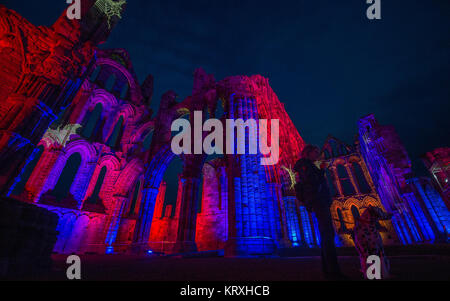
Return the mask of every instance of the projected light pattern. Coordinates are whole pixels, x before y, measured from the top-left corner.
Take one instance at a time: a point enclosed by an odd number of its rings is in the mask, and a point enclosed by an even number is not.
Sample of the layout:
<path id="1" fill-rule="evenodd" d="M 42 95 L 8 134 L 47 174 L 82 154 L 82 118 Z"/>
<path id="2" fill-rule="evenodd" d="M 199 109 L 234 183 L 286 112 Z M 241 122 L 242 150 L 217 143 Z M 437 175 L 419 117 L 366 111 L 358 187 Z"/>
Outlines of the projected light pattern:
<path id="1" fill-rule="evenodd" d="M 111 28 L 111 18 L 115 16 L 119 18 L 120 19 L 122 18 L 121 14 L 123 9 L 123 5 L 126 4 L 126 0 L 120 0 L 116 1 L 112 0 L 97 0 L 95 4 L 96 7 L 107 16 L 108 22 L 108 27 Z"/>

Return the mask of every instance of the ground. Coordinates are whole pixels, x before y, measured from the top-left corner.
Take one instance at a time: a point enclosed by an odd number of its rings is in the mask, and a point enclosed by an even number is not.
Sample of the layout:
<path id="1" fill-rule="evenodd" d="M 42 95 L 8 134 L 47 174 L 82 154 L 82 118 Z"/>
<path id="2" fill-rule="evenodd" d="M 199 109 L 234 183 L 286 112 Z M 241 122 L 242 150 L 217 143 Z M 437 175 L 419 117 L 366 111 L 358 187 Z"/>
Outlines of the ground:
<path id="1" fill-rule="evenodd" d="M 299 281 L 324 280 L 321 274 L 321 264 L 320 257 L 314 256 L 298 258 L 189 258 L 163 257 L 142 257 L 114 255 L 80 255 L 82 264 L 82 280 L 171 281 Z M 450 280 L 450 256 L 444 255 L 405 255 L 390 257 L 394 280 Z M 362 280 L 359 270 L 359 259 L 354 256 L 341 256 L 339 260 L 343 271 L 351 280 Z M 54 265 L 51 273 L 40 280 L 66 280 L 66 256 L 54 255 Z"/>

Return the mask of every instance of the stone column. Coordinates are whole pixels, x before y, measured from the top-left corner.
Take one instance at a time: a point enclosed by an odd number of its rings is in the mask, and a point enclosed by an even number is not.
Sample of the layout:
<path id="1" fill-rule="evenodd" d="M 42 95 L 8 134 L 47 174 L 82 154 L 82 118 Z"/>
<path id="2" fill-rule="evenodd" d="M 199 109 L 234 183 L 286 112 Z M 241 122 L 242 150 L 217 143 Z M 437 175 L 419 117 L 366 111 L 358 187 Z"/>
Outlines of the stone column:
<path id="1" fill-rule="evenodd" d="M 133 237 L 133 242 L 131 247 L 131 251 L 138 254 L 146 252 L 148 247 L 148 243 L 155 206 L 155 203 L 159 192 L 159 188 L 149 187 L 145 187 L 143 190 L 143 195 L 141 203 L 141 208 L 139 212 L 139 217 L 136 224 Z"/>
<path id="2" fill-rule="evenodd" d="M 230 257 L 241 256 L 250 256 L 256 254 L 273 254 L 277 246 L 277 241 L 273 233 L 273 219 L 274 217 L 273 206 L 270 206 L 267 196 L 270 190 L 265 179 L 264 167 L 260 165 L 261 154 L 249 154 L 249 149 L 248 140 L 246 137 L 245 146 L 246 154 L 242 155 L 237 154 L 227 156 L 227 160 L 229 181 L 229 235 L 225 250 L 225 255 Z M 236 119 L 242 118 L 245 122 L 249 119 L 259 120 L 255 97 L 237 96 L 230 99 L 229 118 Z"/>
<path id="3" fill-rule="evenodd" d="M 117 197 L 114 207 L 109 219 L 109 224 L 107 230 L 105 242 L 106 247 L 105 254 L 110 254 L 114 253 L 114 249 L 113 244 L 115 243 L 119 229 L 125 205 L 127 202 L 127 197 Z"/>
<path id="4" fill-rule="evenodd" d="M 173 251 L 175 253 L 193 252 L 197 251 L 197 247 L 195 241 L 196 226 L 198 205 L 199 203 L 199 196 L 200 178 L 192 177 L 182 177 L 180 180 L 182 185 L 181 192 L 180 213 L 176 241 Z"/>
<path id="5" fill-rule="evenodd" d="M 340 196 L 342 197 L 344 196 L 343 189 L 341 185 L 340 178 L 337 172 L 336 166 L 332 166 L 331 169 L 333 173 L 335 179 L 336 187 Z"/>
<path id="6" fill-rule="evenodd" d="M 281 233 L 279 239 L 283 247 L 289 247 L 291 244 L 289 239 L 287 223 L 286 210 L 285 200 L 282 196 L 282 185 L 278 183 L 269 183 L 268 186 L 271 191 L 270 198 L 271 198 L 275 208 L 279 213 L 278 220 L 273 221 L 278 224 Z M 296 206 L 296 204 L 293 205 Z"/>

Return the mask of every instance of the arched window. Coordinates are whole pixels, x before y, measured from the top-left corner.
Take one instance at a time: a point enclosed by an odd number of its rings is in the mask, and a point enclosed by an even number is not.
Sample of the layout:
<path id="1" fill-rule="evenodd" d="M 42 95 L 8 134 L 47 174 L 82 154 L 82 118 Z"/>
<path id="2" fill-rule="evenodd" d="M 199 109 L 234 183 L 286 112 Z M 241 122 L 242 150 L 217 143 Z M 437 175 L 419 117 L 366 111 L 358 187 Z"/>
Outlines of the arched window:
<path id="1" fill-rule="evenodd" d="M 67 159 L 66 164 L 52 193 L 53 197 L 54 195 L 58 201 L 60 201 L 67 197 L 70 191 L 70 189 L 82 162 L 82 156 L 78 153 L 74 153 Z"/>
<path id="2" fill-rule="evenodd" d="M 125 99 L 128 93 L 129 88 L 128 84 L 125 84 L 122 88 L 120 96 L 121 99 Z"/>
<path id="3" fill-rule="evenodd" d="M 148 151 L 150 149 L 153 135 L 153 131 L 151 131 L 145 138 L 143 142 L 143 149 L 144 151 Z"/>
<path id="4" fill-rule="evenodd" d="M 357 219 L 358 221 L 360 217 L 360 213 L 357 207 L 353 205 L 351 208 L 351 210 L 353 217 L 356 222 Z"/>
<path id="5" fill-rule="evenodd" d="M 99 194 L 103 185 L 104 181 L 107 172 L 107 168 L 105 165 L 101 170 L 97 179 L 96 185 L 92 194 L 88 201 L 91 204 L 97 204 L 99 198 Z"/>
<path id="6" fill-rule="evenodd" d="M 326 175 L 328 182 L 329 190 L 330 188 L 330 193 L 332 197 L 336 196 L 338 193 L 338 192 L 335 185 L 334 177 L 332 173 L 328 168 L 326 171 Z"/>
<path id="7" fill-rule="evenodd" d="M 363 193 L 370 193 L 371 191 L 371 189 L 367 181 L 363 171 L 360 165 L 356 162 L 355 162 L 351 165 L 353 166 L 354 174 L 356 178 L 359 185 L 360 192 Z"/>
<path id="8" fill-rule="evenodd" d="M 133 215 L 135 213 L 137 202 L 139 197 L 139 193 L 141 188 L 141 181 L 138 181 L 135 186 L 132 198 L 132 201 L 130 206 L 129 215 Z"/>
<path id="9" fill-rule="evenodd" d="M 41 157 L 44 151 L 44 147 L 43 146 L 39 146 L 33 153 L 30 157 L 29 161 L 25 166 L 20 176 L 20 181 L 16 184 L 11 193 L 11 195 L 20 195 L 23 191 L 25 187 L 26 184 L 31 176 Z"/>
<path id="10" fill-rule="evenodd" d="M 340 208 L 338 208 L 337 210 L 338 220 L 339 218 L 340 227 L 343 231 L 344 230 L 346 229 L 346 225 L 344 220 L 342 212 Z"/>
<path id="11" fill-rule="evenodd" d="M 112 133 L 107 142 L 107 145 L 112 148 L 115 148 L 120 140 L 122 133 L 124 120 L 123 116 L 120 116 L 120 117 L 114 128 Z"/>
<path id="12" fill-rule="evenodd" d="M 86 138 L 90 139 L 95 130 L 96 131 L 98 126 L 100 122 L 103 109 L 103 107 L 101 103 L 99 103 L 95 106 L 94 110 L 88 115 L 87 123 L 86 121 L 84 128 L 83 126 L 83 131 L 82 135 Z"/>
<path id="13" fill-rule="evenodd" d="M 113 74 L 111 75 L 110 75 L 105 85 L 105 90 L 108 90 L 106 91 L 111 92 L 115 84 L 116 80 L 116 76 Z"/>
<path id="14" fill-rule="evenodd" d="M 344 195 L 347 196 L 355 194 L 354 186 L 353 185 L 350 178 L 346 168 L 342 165 L 338 165 L 337 168 L 337 170 L 339 178 L 343 191 Z"/>
<path id="15" fill-rule="evenodd" d="M 97 66 L 95 70 L 92 73 L 90 79 L 91 82 L 95 82 L 97 78 L 100 73 L 101 69 L 101 66 Z"/>

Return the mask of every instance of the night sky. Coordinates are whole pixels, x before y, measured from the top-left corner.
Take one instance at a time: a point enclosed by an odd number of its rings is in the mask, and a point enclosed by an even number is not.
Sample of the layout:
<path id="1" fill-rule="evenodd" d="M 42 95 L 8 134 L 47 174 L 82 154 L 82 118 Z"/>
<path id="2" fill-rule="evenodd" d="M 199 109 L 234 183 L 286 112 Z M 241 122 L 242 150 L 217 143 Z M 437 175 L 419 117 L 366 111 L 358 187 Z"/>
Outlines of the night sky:
<path id="1" fill-rule="evenodd" d="M 307 142 L 322 145 L 327 135 L 331 134 L 348 143 L 352 143 L 357 130 L 358 118 L 373 112 L 381 123 L 395 125 L 419 173 L 424 173 L 419 155 L 435 148 L 449 145 L 450 131 L 449 105 L 450 95 L 450 0 L 382 0 L 382 21 L 369 21 L 366 17 L 366 0 L 295 0 L 290 1 L 244 0 L 130 0 L 122 19 L 103 48 L 126 48 L 129 52 L 140 82 L 150 73 L 155 77 L 155 95 L 152 107 L 157 108 L 161 94 L 168 89 L 174 89 L 182 99 L 191 93 L 193 69 L 201 66 L 218 80 L 227 76 L 261 74 L 269 78 L 272 87 L 286 107 L 299 132 Z M 0 0 L 6 6 L 17 11 L 36 25 L 51 25 L 66 7 L 65 0 Z"/>

